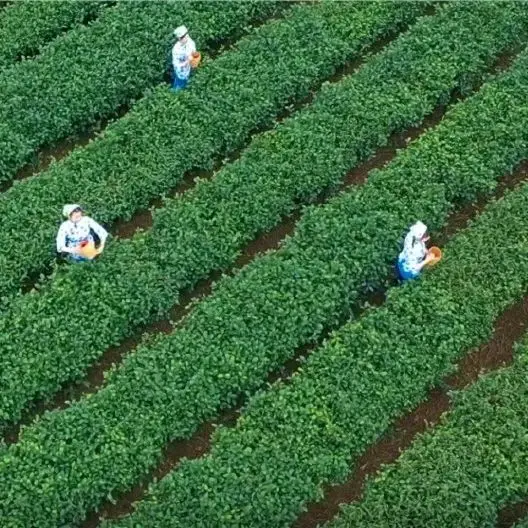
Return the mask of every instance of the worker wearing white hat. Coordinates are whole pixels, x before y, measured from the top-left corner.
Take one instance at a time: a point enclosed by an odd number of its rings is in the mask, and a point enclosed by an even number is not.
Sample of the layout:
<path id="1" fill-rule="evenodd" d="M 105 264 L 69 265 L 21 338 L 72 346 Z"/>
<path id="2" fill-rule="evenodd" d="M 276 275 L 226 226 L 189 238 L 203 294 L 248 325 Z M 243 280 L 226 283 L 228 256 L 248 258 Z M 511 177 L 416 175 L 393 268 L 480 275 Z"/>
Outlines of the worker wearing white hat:
<path id="1" fill-rule="evenodd" d="M 187 28 L 184 26 L 180 26 L 174 30 L 174 34 L 178 39 L 172 49 L 173 81 L 172 89 L 179 90 L 185 88 L 189 79 L 191 70 L 191 58 L 193 53 L 196 52 L 196 46 L 194 41 L 189 37 Z"/>
<path id="2" fill-rule="evenodd" d="M 419 276 L 424 266 L 428 264 L 434 257 L 428 253 L 425 243 L 430 239 L 427 233 L 427 227 L 423 222 L 417 221 L 410 229 L 404 240 L 404 247 L 398 258 L 398 271 L 401 279 L 406 280 L 413 279 Z"/>
<path id="3" fill-rule="evenodd" d="M 84 214 L 81 206 L 77 204 L 68 204 L 63 207 L 63 216 L 67 218 L 61 225 L 58 232 L 56 240 L 57 253 L 66 253 L 73 261 L 82 261 L 89 260 L 80 255 L 81 244 L 88 242 L 93 242 L 96 236 L 100 241 L 99 252 L 103 250 L 108 234 L 108 232 L 98 223 Z"/>

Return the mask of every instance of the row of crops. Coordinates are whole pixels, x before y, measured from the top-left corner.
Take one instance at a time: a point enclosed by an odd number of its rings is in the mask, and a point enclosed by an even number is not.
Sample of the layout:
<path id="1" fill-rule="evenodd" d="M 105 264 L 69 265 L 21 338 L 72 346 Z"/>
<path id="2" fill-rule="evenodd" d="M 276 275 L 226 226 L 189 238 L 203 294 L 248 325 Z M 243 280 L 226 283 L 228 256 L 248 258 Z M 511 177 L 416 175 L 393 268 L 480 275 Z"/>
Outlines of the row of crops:
<path id="1" fill-rule="evenodd" d="M 301 200 L 305 200 L 342 180 L 347 171 L 376 147 L 385 143 L 391 132 L 420 121 L 443 98 L 462 84 L 460 80 L 483 73 L 488 63 L 528 24 L 526 13 L 502 10 L 487 28 L 481 25 L 480 15 L 449 8 L 437 17 L 423 19 L 418 26 L 354 75 L 324 89 L 313 104 L 253 143 L 238 162 L 227 166 L 213 180 L 197 185 L 196 189 L 168 203 L 157 215 L 151 232 L 114 245 L 97 267 L 74 267 L 59 275 L 37 295 L 22 296 L 0 321 L 0 376 L 7 389 L 1 397 L 3 421 L 17 419 L 25 405 L 34 398 L 50 395 L 66 381 L 83 377 L 87 367 L 109 347 L 121 341 L 137 326 L 169 310 L 181 289 L 189 286 L 213 270 L 227 266 L 235 260 L 242 245 L 260 231 L 271 228 Z M 416 212 L 408 211 L 392 228 L 392 240 L 384 221 L 378 228 L 385 230 L 384 242 L 390 245 L 363 253 L 363 261 L 369 260 L 344 290 L 341 273 L 349 274 L 354 268 L 336 268 L 329 277 L 336 281 L 329 290 L 340 297 L 323 304 L 313 292 L 319 281 L 297 280 L 284 268 L 284 281 L 294 280 L 290 288 L 308 282 L 306 307 L 301 310 L 299 294 L 275 296 L 285 312 L 287 303 L 299 316 L 276 325 L 275 318 L 283 318 L 273 305 L 270 324 L 264 324 L 269 287 L 287 292 L 288 285 L 269 281 L 277 272 L 263 271 L 261 262 L 243 272 L 252 275 L 251 286 L 242 286 L 235 300 L 230 290 L 218 293 L 195 312 L 192 319 L 199 330 L 207 317 L 218 323 L 219 350 L 225 346 L 229 334 L 241 339 L 239 324 L 241 303 L 246 303 L 246 289 L 254 296 L 255 321 L 259 321 L 263 345 L 276 353 L 278 343 L 272 345 L 271 335 L 278 335 L 295 347 L 341 319 L 344 299 L 351 298 L 373 272 L 372 267 L 385 270 L 387 254 L 393 254 L 402 230 Z M 323 256 L 333 252 L 342 243 L 336 238 L 308 267 L 315 276 Z M 466 39 L 480 26 L 480 40 L 461 47 L 458 55 L 453 48 L 458 40 Z M 382 76 L 394 63 L 402 66 L 402 76 Z M 279 265 L 295 271 L 300 264 L 285 257 Z M 442 74 L 430 65 L 443 60 Z M 256 339 L 252 327 L 243 338 Z M 69 332 L 53 325 L 59 319 Z M 193 358 L 197 349 L 197 343 L 187 353 Z M 307 315 L 307 322 L 299 324 L 303 310 Z M 211 350 L 210 334 L 203 350 Z M 381 201 L 380 210 L 387 211 L 387 201 Z M 376 191 L 377 204 L 385 196 Z M 172 351 L 175 345 L 169 339 L 166 346 Z M 371 209 L 364 215 L 374 222 Z M 373 112 L 366 116 L 362 108 L 371 108 Z M 377 253 L 383 260 L 379 265 L 374 257 Z"/>
<path id="2" fill-rule="evenodd" d="M 196 27 L 195 37 L 202 42 L 202 51 L 209 51 L 219 39 L 224 39 L 240 28 L 283 10 L 287 4 L 276 2 L 228 2 L 221 11 L 213 3 L 196 2 L 184 4 L 176 0 L 160 2 L 121 2 L 104 10 L 93 24 L 76 28 L 53 42 L 33 61 L 25 61 L 0 72 L 0 142 L 2 146 L 2 157 L 0 161 L 0 182 L 12 180 L 19 169 L 30 161 L 39 148 L 83 129 L 141 96 L 146 89 L 162 80 L 166 69 L 173 28 L 184 19 L 190 27 Z M 91 72 L 88 78 L 83 72 Z"/>
<path id="3" fill-rule="evenodd" d="M 405 229 L 419 217 L 437 233 L 457 207 L 493 193 L 499 181 L 528 157 L 528 51 L 520 52 L 506 72 L 491 74 L 505 54 L 527 45 L 528 11 L 523 3 L 446 4 L 432 7 L 421 3 L 231 3 L 222 13 L 211 3 L 172 3 L 101 5 L 88 26 L 84 15 L 67 19 L 73 28 L 49 43 L 38 57 L 12 65 L 0 76 L 14 90 L 32 70 L 51 91 L 84 68 L 95 73 L 90 113 L 74 96 L 64 101 L 67 120 L 55 115 L 45 100 L 31 123 L 7 122 L 0 132 L 17 147 L 0 157 L 8 180 L 41 146 L 87 126 L 162 80 L 166 47 L 176 17 L 191 21 L 206 51 L 216 50 L 224 39 L 250 33 L 217 57 L 211 56 L 195 75 L 189 89 L 177 95 L 158 85 L 92 143 L 0 195 L 0 291 L 4 299 L 0 321 L 0 428 L 16 423 L 37 399 L 50 399 L 67 383 L 83 381 L 89 368 L 144 324 L 165 318 L 182 293 L 216 270 L 229 271 L 171 332 L 146 339 L 106 374 L 104 387 L 23 427 L 17 443 L 0 446 L 0 517 L 5 528 L 77 526 L 92 512 L 132 488 L 161 463 L 166 444 L 191 437 L 202 422 L 247 399 L 237 425 L 218 429 L 207 457 L 183 462 L 151 488 L 129 517 L 102 522 L 105 527 L 224 527 L 289 526 L 310 502 L 323 499 L 326 485 L 342 482 L 369 447 L 387 433 L 395 420 L 417 407 L 469 350 L 488 341 L 499 313 L 524 296 L 528 286 L 528 184 L 523 184 L 492 203 L 445 246 L 443 263 L 416 282 L 389 289 L 384 305 L 355 318 L 356 305 L 368 289 L 387 287 Z M 526 498 L 527 340 L 520 345 L 516 364 L 486 377 L 460 393 L 440 425 L 423 435 L 396 462 L 368 484 L 362 501 L 347 507 L 327 528 L 366 526 L 495 526 L 500 507 Z M 109 224 L 132 215 L 154 198 L 176 187 L 192 169 L 207 170 L 241 148 L 240 156 L 183 194 L 164 199 L 149 230 L 110 244 L 96 264 L 54 267 L 51 247 L 58 210 L 74 196 Z M 420 124 L 436 107 L 448 106 L 441 123 L 401 150 L 392 162 L 370 173 L 366 183 L 337 192 L 349 172 L 387 142 L 392 134 Z M 134 83 L 109 81 L 106 58 L 96 68 L 88 62 L 132 23 L 138 23 L 137 52 L 146 62 Z M 302 215 L 294 231 L 279 247 L 238 270 L 231 269 L 246 245 L 299 209 Z M 77 38 L 80 46 L 99 42 L 89 61 L 46 80 L 60 62 L 62 42 Z M 269 386 L 265 379 L 310 343 L 316 347 L 292 378 Z M 354 72 L 330 83 L 320 84 L 386 36 L 395 38 Z M 26 107 L 27 86 L 18 100 L 0 100 L 0 116 Z M 19 285 L 37 272 L 45 273 L 36 291 L 22 295 Z M 303 103 L 285 119 L 276 120 L 289 104 Z M 117 53 L 117 65 L 130 64 Z M 326 204 L 309 205 L 324 195 Z M 239 27 L 262 22 L 258 29 Z"/>
<path id="4" fill-rule="evenodd" d="M 13 65 L 16 61 L 26 57 L 31 57 L 38 54 L 43 47 L 66 30 L 96 18 L 101 11 L 110 4 L 106 1 L 86 1 L 82 0 L 75 2 L 67 0 L 56 0 L 52 2 L 19 2 L 11 4 L 7 9 L 0 11 L 0 69 Z"/>
<path id="5" fill-rule="evenodd" d="M 54 259 L 53 244 L 58 210 L 74 197 L 96 213 L 99 220 L 107 223 L 126 218 L 181 181 L 190 169 L 210 169 L 216 160 L 244 146 L 251 132 L 273 124 L 273 119 L 285 105 L 308 94 L 311 87 L 322 81 L 348 60 L 357 58 L 365 47 L 424 12 L 424 6 L 409 4 L 372 4 L 332 5 L 322 3 L 310 8 L 292 8 L 288 16 L 263 26 L 238 42 L 235 49 L 204 65 L 193 80 L 193 89 L 176 98 L 163 86 L 141 100 L 128 115 L 108 127 L 103 136 L 36 177 L 19 183 L 0 197 L 0 214 L 4 228 L 0 234 L 0 296 L 12 295 L 26 276 L 44 269 Z M 275 62 L 270 64 L 268 57 L 269 42 L 277 42 L 274 51 Z"/>

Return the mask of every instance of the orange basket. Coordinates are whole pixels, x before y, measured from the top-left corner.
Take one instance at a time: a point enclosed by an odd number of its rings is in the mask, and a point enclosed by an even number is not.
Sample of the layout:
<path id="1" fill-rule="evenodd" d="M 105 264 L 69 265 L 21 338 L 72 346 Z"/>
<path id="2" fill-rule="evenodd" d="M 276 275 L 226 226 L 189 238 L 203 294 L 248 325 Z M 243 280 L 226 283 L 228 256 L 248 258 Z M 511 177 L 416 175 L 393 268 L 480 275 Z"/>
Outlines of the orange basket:
<path id="1" fill-rule="evenodd" d="M 89 242 L 85 241 L 80 243 L 80 248 L 80 252 L 79 252 L 81 256 L 86 258 L 91 259 L 95 258 L 100 252 L 100 250 L 95 248 L 95 246 L 93 242 Z"/>
<path id="2" fill-rule="evenodd" d="M 434 258 L 427 264 L 430 266 L 437 264 L 442 258 L 442 253 L 441 249 L 435 246 L 433 246 L 428 250 L 428 254 L 432 256 Z"/>
<path id="3" fill-rule="evenodd" d="M 196 68 L 199 64 L 201 60 L 201 53 L 196 51 L 192 53 L 190 61 L 190 64 L 192 68 Z"/>

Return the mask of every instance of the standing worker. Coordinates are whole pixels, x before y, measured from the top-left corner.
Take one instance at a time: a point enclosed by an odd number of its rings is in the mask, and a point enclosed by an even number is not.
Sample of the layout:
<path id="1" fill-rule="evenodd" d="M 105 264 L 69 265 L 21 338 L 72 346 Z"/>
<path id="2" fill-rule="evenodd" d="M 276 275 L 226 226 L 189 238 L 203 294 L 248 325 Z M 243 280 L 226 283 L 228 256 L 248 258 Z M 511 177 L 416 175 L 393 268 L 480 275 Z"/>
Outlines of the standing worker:
<path id="1" fill-rule="evenodd" d="M 185 88 L 189 79 L 191 71 L 191 60 L 193 55 L 196 51 L 196 47 L 194 41 L 189 37 L 187 28 L 184 26 L 180 26 L 173 31 L 178 40 L 173 47 L 172 52 L 173 78 L 172 88 L 175 90 L 179 90 Z"/>
<path id="2" fill-rule="evenodd" d="M 84 215 L 82 207 L 77 204 L 66 204 L 63 209 L 63 215 L 68 219 L 61 224 L 57 236 L 56 243 L 57 253 L 66 253 L 70 259 L 76 262 L 91 260 L 90 258 L 82 255 L 82 248 L 87 244 L 95 244 L 95 238 L 99 239 L 99 244 L 98 253 L 101 253 L 104 248 L 108 233 L 102 226 L 91 218 Z"/>
<path id="3" fill-rule="evenodd" d="M 436 259 L 426 248 L 426 243 L 430 238 L 427 233 L 427 226 L 419 220 L 410 229 L 404 240 L 404 247 L 398 258 L 398 270 L 401 280 L 407 280 L 417 278 L 420 274 L 424 266 Z"/>

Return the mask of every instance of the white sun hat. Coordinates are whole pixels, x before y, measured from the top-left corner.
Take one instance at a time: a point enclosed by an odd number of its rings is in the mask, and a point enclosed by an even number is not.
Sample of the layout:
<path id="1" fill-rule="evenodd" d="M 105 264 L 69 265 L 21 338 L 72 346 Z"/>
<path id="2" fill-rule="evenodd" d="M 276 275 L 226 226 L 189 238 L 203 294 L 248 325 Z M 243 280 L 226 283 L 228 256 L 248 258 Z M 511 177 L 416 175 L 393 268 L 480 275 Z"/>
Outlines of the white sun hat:
<path id="1" fill-rule="evenodd" d="M 414 237 L 421 239 L 426 233 L 427 231 L 427 227 L 423 222 L 419 221 L 412 226 L 410 230 Z"/>
<path id="2" fill-rule="evenodd" d="M 174 30 L 174 35 L 179 39 L 185 36 L 188 32 L 188 31 L 187 27 L 182 25 L 183 26 L 180 26 Z"/>
<path id="3" fill-rule="evenodd" d="M 81 209 L 82 211 L 82 207 L 78 204 L 66 204 L 63 208 L 62 212 L 64 217 L 69 218 L 73 211 L 77 209 Z"/>

